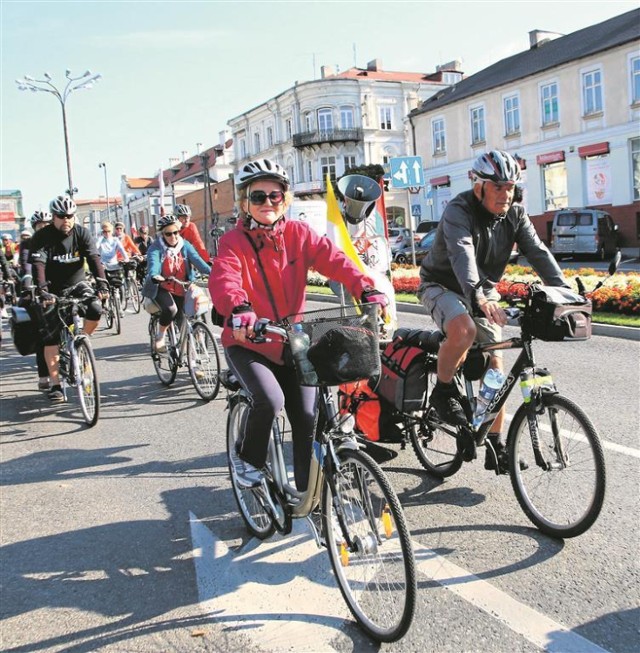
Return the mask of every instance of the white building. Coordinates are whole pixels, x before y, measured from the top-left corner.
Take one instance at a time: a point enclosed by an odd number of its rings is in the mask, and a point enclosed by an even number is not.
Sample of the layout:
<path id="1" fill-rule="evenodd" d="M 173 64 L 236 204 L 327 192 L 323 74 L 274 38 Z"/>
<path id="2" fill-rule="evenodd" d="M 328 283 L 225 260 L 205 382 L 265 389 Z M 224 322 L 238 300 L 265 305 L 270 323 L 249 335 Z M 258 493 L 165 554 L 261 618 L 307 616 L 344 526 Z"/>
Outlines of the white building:
<path id="1" fill-rule="evenodd" d="M 442 208 L 451 197 L 470 187 L 468 172 L 476 155 L 490 149 L 507 150 L 518 157 L 525 168 L 525 204 L 541 237 L 547 240 L 552 215 L 558 208 L 587 206 L 606 210 L 620 226 L 623 247 L 637 246 L 640 226 L 640 10 L 635 10 L 565 36 L 535 30 L 530 33 L 530 49 L 496 63 L 430 98 L 410 114 L 409 119 L 415 131 L 416 153 L 423 157 L 430 192 L 416 199 L 438 219 Z"/>
<path id="2" fill-rule="evenodd" d="M 344 174 L 346 169 L 361 165 L 388 164 L 389 159 L 411 153 L 406 115 L 427 98 L 463 78 L 457 61 L 440 67 L 434 74 L 383 71 L 380 60 L 369 61 L 366 69 L 352 68 L 337 74 L 329 67 L 322 67 L 321 79 L 298 83 L 275 97 L 228 121 L 235 146 L 235 168 L 257 157 L 274 159 L 286 168 L 292 180 L 296 197 L 317 198 L 324 194 L 326 173 L 334 180 Z M 404 216 L 408 208 L 406 191 L 396 192 L 390 191 L 385 198 L 388 216 Z"/>

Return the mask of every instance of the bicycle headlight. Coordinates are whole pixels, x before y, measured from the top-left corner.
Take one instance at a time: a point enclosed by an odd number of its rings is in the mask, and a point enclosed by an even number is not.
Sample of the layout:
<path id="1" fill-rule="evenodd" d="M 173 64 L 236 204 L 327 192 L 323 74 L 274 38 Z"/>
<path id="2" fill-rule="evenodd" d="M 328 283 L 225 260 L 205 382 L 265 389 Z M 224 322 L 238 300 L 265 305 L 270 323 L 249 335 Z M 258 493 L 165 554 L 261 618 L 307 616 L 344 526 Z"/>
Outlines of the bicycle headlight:
<path id="1" fill-rule="evenodd" d="M 339 424 L 339 428 L 341 432 L 345 434 L 349 434 L 353 432 L 355 428 L 355 417 L 350 413 L 342 416 Z"/>

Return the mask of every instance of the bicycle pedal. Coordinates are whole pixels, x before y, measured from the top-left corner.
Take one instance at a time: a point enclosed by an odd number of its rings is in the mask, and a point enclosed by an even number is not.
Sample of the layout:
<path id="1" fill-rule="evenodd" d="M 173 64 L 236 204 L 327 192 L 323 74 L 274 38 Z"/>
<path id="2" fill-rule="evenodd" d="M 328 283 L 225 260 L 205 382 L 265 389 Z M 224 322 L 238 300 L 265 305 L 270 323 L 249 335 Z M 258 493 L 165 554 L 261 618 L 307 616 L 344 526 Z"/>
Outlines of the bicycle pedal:
<path id="1" fill-rule="evenodd" d="M 476 459 L 477 455 L 475 441 L 470 433 L 463 432 L 459 432 L 456 441 L 458 452 L 464 462 L 470 462 Z"/>

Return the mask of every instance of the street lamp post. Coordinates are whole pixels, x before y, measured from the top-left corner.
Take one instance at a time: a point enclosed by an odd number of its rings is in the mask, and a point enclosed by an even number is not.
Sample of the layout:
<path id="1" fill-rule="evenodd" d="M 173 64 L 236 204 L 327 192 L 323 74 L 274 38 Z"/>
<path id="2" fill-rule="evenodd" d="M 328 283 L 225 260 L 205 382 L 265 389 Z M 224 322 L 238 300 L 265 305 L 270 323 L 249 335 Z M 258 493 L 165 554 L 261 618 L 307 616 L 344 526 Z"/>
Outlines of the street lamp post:
<path id="1" fill-rule="evenodd" d="M 105 188 L 107 208 L 107 221 L 110 221 L 110 211 L 109 198 L 107 180 L 107 167 L 105 162 L 102 162 L 97 166 L 104 169 L 104 174 Z"/>
<path id="2" fill-rule="evenodd" d="M 72 178 L 70 152 L 69 148 L 66 109 L 66 101 L 71 93 L 78 90 L 91 88 L 95 83 L 101 79 L 101 74 L 92 75 L 88 69 L 81 77 L 71 78 L 71 71 L 67 69 L 65 75 L 68 80 L 63 90 L 59 90 L 52 82 L 52 78 L 48 73 L 44 72 L 44 79 L 40 80 L 27 75 L 20 79 L 16 80 L 19 90 L 28 90 L 34 92 L 45 92 L 53 94 L 60 103 L 62 111 L 65 150 L 68 181 L 68 194 L 72 197 L 77 191 L 73 184 Z"/>

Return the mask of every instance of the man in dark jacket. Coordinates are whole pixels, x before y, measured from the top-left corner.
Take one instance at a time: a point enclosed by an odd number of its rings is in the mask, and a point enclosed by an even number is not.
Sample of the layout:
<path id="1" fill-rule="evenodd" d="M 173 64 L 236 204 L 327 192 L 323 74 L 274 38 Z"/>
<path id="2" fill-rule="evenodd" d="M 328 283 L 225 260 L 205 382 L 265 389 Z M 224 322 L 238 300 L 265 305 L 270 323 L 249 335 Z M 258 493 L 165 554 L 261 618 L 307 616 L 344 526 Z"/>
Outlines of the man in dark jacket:
<path id="1" fill-rule="evenodd" d="M 501 151 L 491 151 L 476 158 L 471 173 L 473 188 L 458 195 L 447 205 L 438 228 L 433 246 L 421 264 L 419 293 L 423 305 L 446 335 L 438 354 L 437 383 L 429 401 L 443 420 L 464 425 L 466 418 L 453 379 L 456 371 L 464 361 L 473 342 L 498 342 L 501 338 L 501 327 L 507 323 L 507 316 L 499 304 L 499 295 L 495 288 L 503 274 L 515 243 L 548 286 L 567 286 L 559 266 L 547 248 L 540 240 L 523 206 L 514 203 L 514 195 L 521 176 L 519 163 L 509 154 Z M 504 419 L 503 409 L 492 424 L 489 440 L 497 453 L 502 453 L 500 435 Z M 490 366 L 502 370 L 501 353 L 495 351 Z M 486 469 L 495 469 L 495 462 L 487 449 Z"/>

